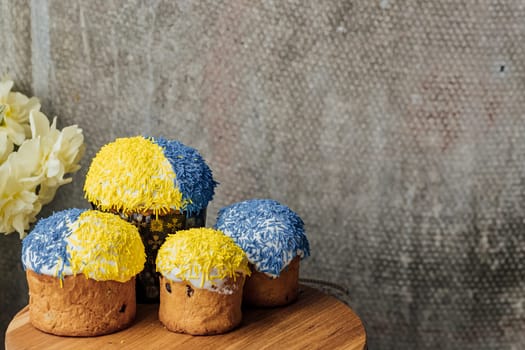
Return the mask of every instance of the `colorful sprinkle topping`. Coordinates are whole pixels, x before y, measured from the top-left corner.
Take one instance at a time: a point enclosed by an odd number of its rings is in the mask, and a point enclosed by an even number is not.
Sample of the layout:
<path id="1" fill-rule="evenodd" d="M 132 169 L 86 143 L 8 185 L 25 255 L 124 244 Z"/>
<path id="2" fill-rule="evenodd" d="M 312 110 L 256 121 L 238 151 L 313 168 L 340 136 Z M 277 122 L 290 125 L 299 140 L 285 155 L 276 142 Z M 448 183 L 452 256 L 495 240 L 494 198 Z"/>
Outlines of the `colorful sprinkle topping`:
<path id="1" fill-rule="evenodd" d="M 214 181 L 211 170 L 196 149 L 186 146 L 178 141 L 168 140 L 160 137 L 151 140 L 162 148 L 164 153 L 171 165 L 173 170 L 176 175 L 176 186 L 182 194 L 183 210 L 187 211 L 188 217 L 207 207 L 208 203 L 212 200 L 215 188 L 218 183 Z"/>
<path id="2" fill-rule="evenodd" d="M 49 275 L 62 278 L 65 275 L 72 274 L 69 261 L 70 257 L 67 251 L 67 243 L 65 239 L 72 233 L 70 226 L 74 221 L 75 223 L 82 212 L 86 209 L 78 209 L 74 208 L 55 213 L 52 216 L 39 220 L 32 231 L 22 240 L 22 258 L 24 269 L 30 269 L 37 273 L 42 274 Z"/>
<path id="3" fill-rule="evenodd" d="M 144 269 L 145 258 L 145 248 L 137 228 L 113 214 L 91 210 L 82 213 L 78 219 L 72 226 L 72 234 L 66 238 L 68 243 L 67 250 L 70 255 L 70 262 L 73 273 L 82 273 L 95 280 L 112 280 L 124 283 Z"/>
<path id="4" fill-rule="evenodd" d="M 304 224 L 300 217 L 290 209 L 276 201 L 268 199 L 254 199 L 237 203 L 220 209 L 215 227 L 231 237 L 246 253 L 249 261 L 254 265 L 256 270 L 272 277 L 278 277 L 283 269 L 297 256 L 303 258 L 309 255 L 309 243 L 304 232 Z"/>
<path id="5" fill-rule="evenodd" d="M 225 236 L 222 232 L 208 228 L 194 228 L 192 229 L 179 231 L 175 234 L 168 235 L 165 242 L 159 250 L 156 262 L 157 271 L 164 275 L 172 274 L 173 272 L 179 279 L 188 281 L 200 279 L 200 288 L 204 287 L 204 282 L 219 279 L 231 278 L 235 279 L 238 272 L 249 276 L 250 272 L 248 266 L 248 262 L 244 253 L 234 242 L 231 238 Z"/>
<path id="6" fill-rule="evenodd" d="M 113 280 L 121 282 L 127 281 L 142 270 L 145 262 L 145 250 L 140 236 L 136 227 L 115 215 L 92 210 L 76 209 L 69 209 L 54 214 L 47 218 L 39 220 L 36 226 L 23 241 L 22 258 L 24 268 L 32 270 L 38 273 L 62 278 L 66 275 L 83 274 L 90 278 L 97 280 Z"/>
<path id="7" fill-rule="evenodd" d="M 161 147 L 141 136 L 130 138 L 120 138 L 113 142 L 103 146 L 93 159 L 87 174 L 84 189 L 86 198 L 100 209 L 121 212 L 128 214 L 135 212 L 146 212 L 150 210 L 157 214 L 166 214 L 172 208 L 182 208 L 182 193 L 173 185 L 175 181 L 175 174 L 169 162 L 164 155 Z"/>
<path id="8" fill-rule="evenodd" d="M 141 136 L 129 138 L 120 138 L 102 147 L 93 160 L 87 174 L 84 189 L 86 198 L 101 209 L 106 210 L 121 212 L 127 215 L 138 212 L 142 213 L 151 212 L 163 215 L 173 210 L 185 211 L 189 216 L 207 207 L 208 203 L 213 197 L 216 184 L 212 177 L 212 172 L 201 156 L 194 148 L 188 147 L 177 141 L 172 141 L 161 138 L 145 138 Z"/>

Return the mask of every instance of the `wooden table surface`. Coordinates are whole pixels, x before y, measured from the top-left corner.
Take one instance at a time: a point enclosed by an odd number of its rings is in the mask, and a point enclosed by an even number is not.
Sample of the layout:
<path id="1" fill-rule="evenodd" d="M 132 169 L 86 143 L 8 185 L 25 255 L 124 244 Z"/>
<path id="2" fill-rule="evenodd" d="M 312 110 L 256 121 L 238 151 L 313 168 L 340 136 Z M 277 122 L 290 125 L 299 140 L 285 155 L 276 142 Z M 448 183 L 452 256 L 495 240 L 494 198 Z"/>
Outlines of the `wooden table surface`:
<path id="1" fill-rule="evenodd" d="M 85 338 L 61 337 L 44 333 L 32 327 L 29 321 L 29 312 L 27 306 L 16 315 L 7 329 L 5 339 L 6 350 L 31 349 L 94 349 L 98 350 L 111 349 L 160 349 L 165 350 L 177 348 L 184 349 L 299 349 L 342 349 L 361 350 L 366 348 L 366 333 L 360 318 L 347 306 L 335 298 L 316 289 L 301 285 L 299 299 L 294 303 L 288 306 L 270 309 L 254 309 L 248 308 L 243 310 L 243 320 L 240 326 L 229 333 L 210 336 L 193 336 L 171 332 L 162 326 L 157 317 L 158 305 L 138 305 L 135 323 L 128 329 L 108 335 Z"/>

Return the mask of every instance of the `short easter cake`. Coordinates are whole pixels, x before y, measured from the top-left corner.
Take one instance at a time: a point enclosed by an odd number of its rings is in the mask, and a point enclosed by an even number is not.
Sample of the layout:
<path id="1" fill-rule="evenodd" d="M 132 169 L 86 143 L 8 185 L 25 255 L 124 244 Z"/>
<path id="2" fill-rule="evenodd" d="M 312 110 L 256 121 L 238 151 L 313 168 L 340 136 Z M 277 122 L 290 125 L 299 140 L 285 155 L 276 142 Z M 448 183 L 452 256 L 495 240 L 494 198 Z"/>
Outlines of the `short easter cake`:
<path id="1" fill-rule="evenodd" d="M 145 260 L 144 247 L 136 227 L 112 214 L 82 209 L 68 209 L 39 220 L 34 228 L 22 242 L 22 261 L 26 273 L 29 289 L 29 309 L 30 321 L 33 326 L 47 333 L 66 336 L 95 336 L 114 332 L 128 327 L 134 321 L 136 310 L 135 283 L 135 275 L 142 270 Z"/>
<path id="2" fill-rule="evenodd" d="M 161 274 L 161 285 L 159 315 L 159 319 L 170 331 L 195 335 L 207 335 L 223 333 L 235 328 L 242 320 L 241 305 L 245 276 L 250 274 L 247 258 L 243 251 L 228 237 L 221 232 L 208 228 L 195 228 L 181 231 L 169 236 L 159 250 L 157 258 L 157 269 Z"/>
<path id="3" fill-rule="evenodd" d="M 172 233 L 178 230 L 205 226 L 207 205 L 212 200 L 217 182 L 213 180 L 212 172 L 198 151 L 177 141 L 163 138 L 138 137 L 119 138 L 103 146 L 93 159 L 86 176 L 84 187 L 85 197 L 99 210 L 118 214 L 138 227 L 146 249 L 147 259 L 145 269 L 138 275 L 137 292 L 139 302 L 158 302 L 159 294 L 158 276 L 155 272 L 155 260 L 158 249 L 163 242 L 167 233 Z"/>
<path id="4" fill-rule="evenodd" d="M 304 224 L 300 217 L 290 209 L 276 201 L 268 199 L 253 199 L 230 205 L 219 210 L 218 216 L 215 228 L 223 232 L 237 243 L 247 255 L 252 271 L 251 276 L 247 278 L 244 288 L 243 302 L 254 306 L 269 307 L 286 305 L 296 300 L 298 293 L 300 260 L 310 254 L 309 243 L 304 232 Z"/>

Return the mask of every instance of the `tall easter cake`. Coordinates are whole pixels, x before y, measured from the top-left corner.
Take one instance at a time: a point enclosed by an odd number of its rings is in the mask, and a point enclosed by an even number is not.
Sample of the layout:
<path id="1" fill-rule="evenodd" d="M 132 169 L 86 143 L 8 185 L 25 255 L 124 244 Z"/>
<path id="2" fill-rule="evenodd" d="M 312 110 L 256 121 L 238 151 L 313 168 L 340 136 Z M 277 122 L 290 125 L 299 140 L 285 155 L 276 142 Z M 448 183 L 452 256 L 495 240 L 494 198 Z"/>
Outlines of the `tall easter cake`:
<path id="1" fill-rule="evenodd" d="M 135 286 L 135 275 L 142 270 L 145 260 L 144 247 L 136 227 L 114 215 L 91 210 L 69 209 L 54 214 L 47 218 L 39 220 L 35 227 L 23 241 L 22 260 L 26 273 L 30 293 L 29 306 L 30 320 L 34 327 L 48 333 L 69 336 L 92 336 L 110 333 L 128 327 L 134 319 L 136 311 Z"/>
<path id="2" fill-rule="evenodd" d="M 241 321 L 242 317 L 241 308 L 243 288 L 245 276 L 250 274 L 246 257 L 244 253 L 232 240 L 221 232 L 208 228 L 195 228 L 188 230 L 180 231 L 174 235 L 169 235 L 165 242 L 159 250 L 157 260 L 157 268 L 161 275 L 161 286 L 159 316 L 160 321 L 171 331 L 199 335 L 203 335 L 223 333 L 237 326 Z"/>
<path id="3" fill-rule="evenodd" d="M 164 241 L 166 234 L 193 227 L 204 227 L 208 203 L 212 200 L 217 182 L 213 180 L 212 172 L 198 151 L 179 142 L 162 138 L 149 138 L 138 136 L 127 138 L 120 138 L 102 147 L 92 161 L 86 177 L 84 188 L 86 197 L 97 209 L 118 214 L 138 227 L 146 249 L 147 259 L 145 269 L 138 275 L 137 292 L 139 302 L 158 302 L 159 294 L 158 276 L 155 271 L 155 260 L 158 248 Z"/>
<path id="4" fill-rule="evenodd" d="M 253 273 L 247 278 L 244 289 L 243 302 L 256 306 L 268 307 L 285 305 L 291 303 L 297 298 L 300 260 L 309 255 L 309 243 L 305 235 L 303 222 L 297 214 L 287 207 L 273 200 L 265 199 L 254 199 L 237 203 L 220 209 L 215 227 L 231 237 L 246 253 Z"/>

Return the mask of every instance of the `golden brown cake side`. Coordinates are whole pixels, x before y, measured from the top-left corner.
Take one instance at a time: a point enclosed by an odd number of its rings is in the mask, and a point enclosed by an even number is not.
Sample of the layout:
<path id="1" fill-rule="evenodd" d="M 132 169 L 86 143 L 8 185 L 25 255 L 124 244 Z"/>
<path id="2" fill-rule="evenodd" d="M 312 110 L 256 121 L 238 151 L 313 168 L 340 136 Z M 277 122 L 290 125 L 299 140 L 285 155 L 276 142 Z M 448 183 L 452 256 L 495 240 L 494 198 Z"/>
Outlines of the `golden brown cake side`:
<path id="1" fill-rule="evenodd" d="M 244 288 L 243 302 L 248 305 L 264 307 L 268 307 L 283 306 L 291 303 L 297 299 L 298 291 L 298 286 L 300 259 L 297 255 L 291 262 L 281 273 L 278 278 L 272 278 L 263 273 L 252 270 L 251 276 L 247 277 Z"/>
<path id="2" fill-rule="evenodd" d="M 240 324 L 242 317 L 241 305 L 242 301 L 242 293 L 244 282 L 244 276 L 238 275 L 235 281 L 227 280 L 224 285 L 233 292 L 230 294 L 222 293 L 194 287 L 190 282 L 174 282 L 163 276 L 160 281 L 160 296 L 159 319 L 170 331 L 195 335 L 210 335 L 223 333 L 233 329 Z"/>
<path id="3" fill-rule="evenodd" d="M 51 276 L 38 274 L 28 269 L 26 273 L 30 296 L 29 306 L 30 310 L 30 320 L 34 327 L 51 334 L 67 336 L 93 336 L 111 333 L 126 328 L 133 322 L 136 312 L 135 289 L 135 277 L 124 283 L 113 281 L 97 281 L 87 278 L 83 275 L 65 276 L 61 287 L 60 279 Z"/>

